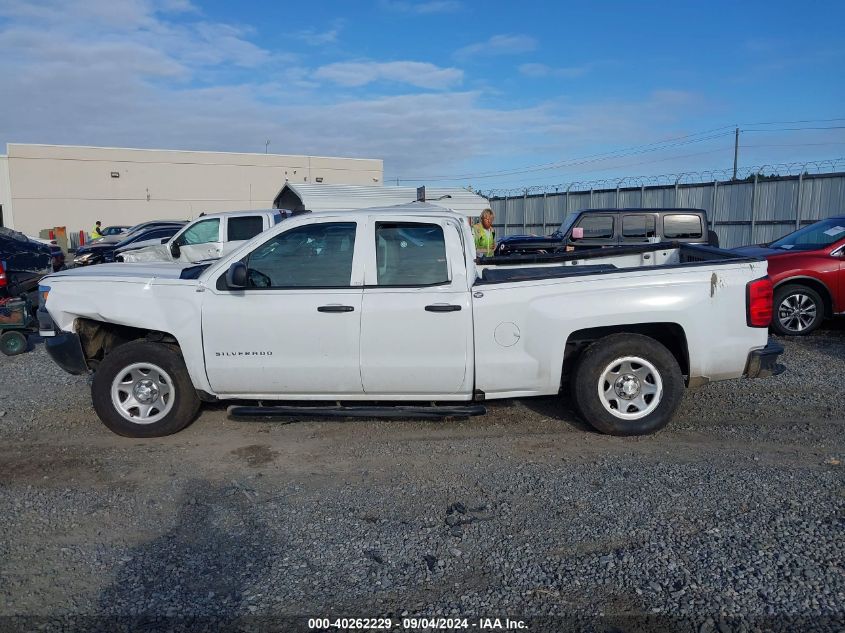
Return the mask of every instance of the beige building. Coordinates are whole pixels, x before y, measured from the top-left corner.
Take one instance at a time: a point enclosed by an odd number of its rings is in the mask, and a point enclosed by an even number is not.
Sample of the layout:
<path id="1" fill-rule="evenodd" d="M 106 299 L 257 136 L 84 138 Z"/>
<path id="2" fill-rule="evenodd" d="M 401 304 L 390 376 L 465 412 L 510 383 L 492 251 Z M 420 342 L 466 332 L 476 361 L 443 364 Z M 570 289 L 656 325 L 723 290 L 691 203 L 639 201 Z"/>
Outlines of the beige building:
<path id="1" fill-rule="evenodd" d="M 383 162 L 379 159 L 359 159 L 288 155 L 134 149 L 18 144 L 8 144 L 6 156 L 0 156 L 0 224 L 31 235 L 49 227 L 66 226 L 69 233 L 90 230 L 97 219 L 107 225 L 130 225 L 151 219 L 193 219 L 203 212 L 271 208 L 275 197 L 285 182 L 370 185 L 383 185 Z"/>

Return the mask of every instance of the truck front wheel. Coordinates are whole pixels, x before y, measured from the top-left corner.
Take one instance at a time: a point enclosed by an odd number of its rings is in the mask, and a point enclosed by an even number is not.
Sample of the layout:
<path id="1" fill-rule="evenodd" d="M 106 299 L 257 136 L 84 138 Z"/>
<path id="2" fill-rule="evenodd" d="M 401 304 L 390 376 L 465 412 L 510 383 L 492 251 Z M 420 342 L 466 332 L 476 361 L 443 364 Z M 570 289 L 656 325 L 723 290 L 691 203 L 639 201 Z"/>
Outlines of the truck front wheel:
<path id="1" fill-rule="evenodd" d="M 107 354 L 95 373 L 92 386 L 93 407 L 103 423 L 116 434 L 128 437 L 143 438 L 166 436 L 182 430 L 193 420 L 200 406 L 200 402 L 191 381 L 181 355 L 172 346 L 146 341 L 134 341 L 117 347 Z"/>
<path id="2" fill-rule="evenodd" d="M 573 398 L 578 411 L 587 422 L 603 433 L 626 436 L 652 433 L 664 427 L 670 420 L 682 400 L 684 388 L 683 376 L 677 361 L 670 351 L 658 341 L 644 335 L 620 333 L 608 336 L 593 343 L 584 351 L 575 370 L 571 385 Z"/>

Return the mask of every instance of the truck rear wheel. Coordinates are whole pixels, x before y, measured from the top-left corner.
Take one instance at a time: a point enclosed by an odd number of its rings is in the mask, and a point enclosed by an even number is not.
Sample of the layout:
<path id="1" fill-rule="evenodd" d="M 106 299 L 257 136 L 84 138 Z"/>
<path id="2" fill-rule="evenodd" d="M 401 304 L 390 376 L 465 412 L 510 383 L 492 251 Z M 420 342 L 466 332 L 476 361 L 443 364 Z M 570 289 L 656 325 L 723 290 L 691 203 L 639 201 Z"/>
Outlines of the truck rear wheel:
<path id="1" fill-rule="evenodd" d="M 652 433 L 662 428 L 669 422 L 681 401 L 684 389 L 683 377 L 677 361 L 670 351 L 658 341 L 644 335 L 620 333 L 608 336 L 593 343 L 584 351 L 575 370 L 571 384 L 573 399 L 578 411 L 587 422 L 603 433 L 626 436 Z"/>
<path id="2" fill-rule="evenodd" d="M 200 406 L 200 402 L 189 376 L 181 355 L 171 346 L 145 341 L 134 341 L 118 347 L 107 354 L 95 373 L 92 386 L 92 397 L 95 410 L 103 423 L 116 434 L 128 437 L 143 438 L 166 436 L 180 431 L 192 422 Z"/>

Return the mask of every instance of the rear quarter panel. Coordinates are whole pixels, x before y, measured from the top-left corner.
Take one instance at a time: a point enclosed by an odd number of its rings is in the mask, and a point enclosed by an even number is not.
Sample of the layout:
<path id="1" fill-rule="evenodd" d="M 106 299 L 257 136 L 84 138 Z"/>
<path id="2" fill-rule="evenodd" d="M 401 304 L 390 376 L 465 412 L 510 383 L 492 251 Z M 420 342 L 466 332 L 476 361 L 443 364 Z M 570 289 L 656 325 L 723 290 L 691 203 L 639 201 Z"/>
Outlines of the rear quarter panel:
<path id="1" fill-rule="evenodd" d="M 559 391 L 565 343 L 572 333 L 587 328 L 660 322 L 676 323 L 683 328 L 687 339 L 691 376 L 715 380 L 734 378 L 742 376 L 749 351 L 766 346 L 769 332 L 764 328 L 749 328 L 746 323 L 746 284 L 767 274 L 765 262 L 729 265 L 691 265 L 669 269 L 599 274 L 581 278 L 476 286 L 484 295 L 473 299 L 476 343 L 477 387 L 492 397 L 553 394 Z M 518 341 L 506 347 L 507 332 L 518 331 Z"/>

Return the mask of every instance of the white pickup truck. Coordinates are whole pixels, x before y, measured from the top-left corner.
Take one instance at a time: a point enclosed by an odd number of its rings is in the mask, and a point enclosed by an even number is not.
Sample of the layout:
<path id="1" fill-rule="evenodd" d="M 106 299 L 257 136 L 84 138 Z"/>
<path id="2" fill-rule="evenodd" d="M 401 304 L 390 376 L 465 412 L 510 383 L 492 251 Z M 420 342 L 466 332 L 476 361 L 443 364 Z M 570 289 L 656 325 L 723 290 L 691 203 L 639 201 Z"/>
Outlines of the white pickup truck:
<path id="1" fill-rule="evenodd" d="M 91 389 L 95 410 L 108 428 L 124 436 L 150 437 L 176 433 L 194 420 L 202 401 L 251 400 L 262 404 L 234 411 L 251 415 L 297 412 L 321 415 L 468 415 L 483 412 L 483 400 L 558 394 L 568 382 L 580 415 L 602 432 L 625 435 L 649 433 L 666 425 L 680 402 L 685 387 L 717 380 L 773 375 L 781 347 L 767 338 L 772 302 L 766 262 L 699 245 L 651 244 L 543 258 L 488 260 L 478 266 L 470 230 L 463 216 L 421 202 L 397 207 L 311 214 L 290 218 L 213 263 L 193 266 L 176 263 L 99 265 L 47 276 L 41 288 L 40 332 L 53 359 L 70 373 L 95 372 Z M 271 401 L 330 401 L 338 406 L 277 408 Z M 377 406 L 353 407 L 354 401 L 376 402 Z"/>
<path id="2" fill-rule="evenodd" d="M 119 262 L 154 262 L 169 261 L 196 262 L 218 258 L 233 251 L 246 241 L 280 222 L 289 213 L 276 209 L 266 210 L 234 211 L 206 214 L 189 223 L 181 230 L 170 238 L 148 246 L 120 253 L 117 258 Z"/>

